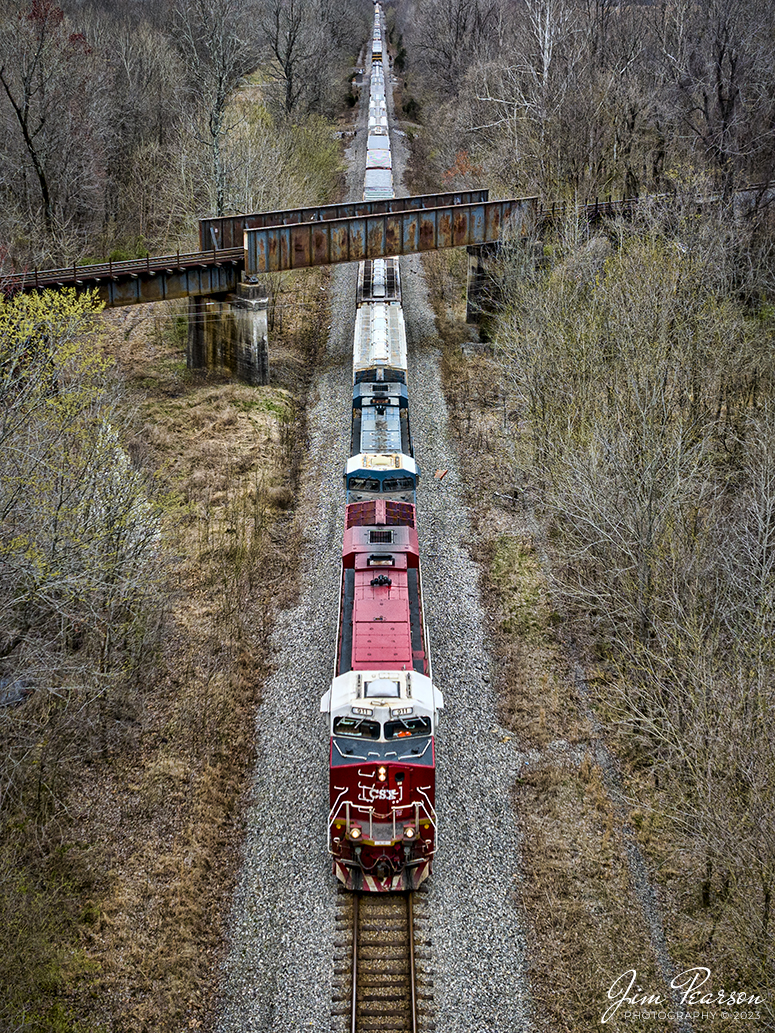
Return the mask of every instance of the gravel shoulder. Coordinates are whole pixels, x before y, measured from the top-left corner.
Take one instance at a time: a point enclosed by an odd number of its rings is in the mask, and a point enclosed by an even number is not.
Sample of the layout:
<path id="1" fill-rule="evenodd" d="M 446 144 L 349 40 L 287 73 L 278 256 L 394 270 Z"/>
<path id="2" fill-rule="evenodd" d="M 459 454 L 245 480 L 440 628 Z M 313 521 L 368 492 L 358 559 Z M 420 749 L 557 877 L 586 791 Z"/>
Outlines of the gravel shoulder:
<path id="1" fill-rule="evenodd" d="M 257 764 L 248 809 L 243 871 L 233 905 L 230 951 L 224 965 L 217 1029 L 221 1033 L 329 1029 L 332 992 L 336 887 L 325 848 L 327 739 L 317 703 L 330 681 L 336 630 L 338 573 L 343 513 L 341 474 L 348 447 L 351 349 L 356 266 L 336 268 L 331 284 L 332 320 L 325 367 L 316 375 L 309 417 L 309 460 L 304 477 L 298 520 L 306 535 L 300 604 L 279 615 L 273 640 L 274 674 L 268 679 L 257 715 Z M 438 780 L 439 850 L 426 896 L 438 1027 L 448 1033 L 517 1033 L 529 1030 L 524 930 L 518 903 L 519 837 L 510 799 L 510 789 L 525 759 L 497 720 L 488 653 L 488 622 L 479 597 L 477 568 L 467 553 L 471 535 L 443 397 L 435 323 L 418 257 L 401 262 L 410 357 L 411 420 L 416 455 L 424 472 L 418 502 L 424 585 L 435 677 L 447 700 L 438 737 Z M 348 196 L 357 197 L 364 174 L 364 113 L 349 153 Z M 394 174 L 398 184 L 407 160 L 402 138 L 394 133 Z M 443 481 L 433 479 L 435 469 L 449 470 Z"/>

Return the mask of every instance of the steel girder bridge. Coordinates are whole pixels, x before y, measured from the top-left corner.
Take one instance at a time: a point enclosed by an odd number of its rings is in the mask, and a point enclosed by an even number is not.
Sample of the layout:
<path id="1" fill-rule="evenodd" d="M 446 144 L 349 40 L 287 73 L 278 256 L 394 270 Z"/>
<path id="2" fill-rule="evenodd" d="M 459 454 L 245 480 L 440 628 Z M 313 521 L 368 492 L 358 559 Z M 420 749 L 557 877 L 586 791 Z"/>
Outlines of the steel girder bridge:
<path id="1" fill-rule="evenodd" d="M 489 201 L 486 189 L 377 201 L 351 203 L 257 214 L 205 219 L 200 221 L 200 251 L 130 260 L 23 272 L 0 278 L 0 288 L 6 294 L 73 287 L 80 292 L 95 289 L 107 307 L 153 302 L 193 296 L 218 297 L 233 292 L 242 280 L 250 281 L 269 273 L 495 241 L 502 236 L 507 225 L 521 225 L 534 209 L 534 199 Z"/>
<path id="2" fill-rule="evenodd" d="M 570 217 L 594 223 L 602 218 L 629 215 L 653 197 L 600 201 L 582 204 L 543 205 L 538 197 L 490 201 L 486 188 L 368 202 L 357 202 L 200 220 L 200 251 L 46 270 L 33 269 L 0 277 L 0 289 L 8 296 L 21 292 L 74 287 L 79 291 L 96 289 L 105 305 L 110 307 L 190 297 L 226 297 L 242 281 L 253 281 L 267 273 L 409 254 L 449 247 L 472 246 L 498 242 L 508 233 L 523 234 L 531 227 Z M 773 184 L 758 184 L 736 192 L 736 202 L 771 197 Z M 702 204 L 720 201 L 721 197 L 707 197 Z M 655 200 L 671 200 L 667 194 Z"/>

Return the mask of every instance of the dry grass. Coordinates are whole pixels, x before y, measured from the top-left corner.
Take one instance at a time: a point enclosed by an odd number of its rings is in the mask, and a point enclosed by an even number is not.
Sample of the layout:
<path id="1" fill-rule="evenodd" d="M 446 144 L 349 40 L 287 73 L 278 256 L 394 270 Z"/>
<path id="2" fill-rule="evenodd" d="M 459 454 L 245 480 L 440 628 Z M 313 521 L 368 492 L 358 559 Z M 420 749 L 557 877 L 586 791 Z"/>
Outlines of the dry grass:
<path id="1" fill-rule="evenodd" d="M 630 967 L 638 967 L 639 984 L 654 992 L 665 993 L 649 949 L 649 934 L 640 909 L 632 899 L 621 831 L 599 769 L 587 751 L 578 763 L 576 755 L 562 755 L 555 761 L 548 758 L 532 768 L 515 789 L 515 802 L 523 832 L 523 863 L 525 875 L 522 895 L 531 941 L 531 983 L 534 999 L 534 1020 L 537 1028 L 552 1033 L 586 1031 L 598 1026 L 606 1005 L 605 992 L 617 976 Z M 608 1028 L 653 1031 L 654 1021 L 629 1020 L 625 1023 L 612 1022 Z"/>
<path id="2" fill-rule="evenodd" d="M 154 675 L 139 691 L 99 759 L 73 774 L 67 835 L 83 846 L 93 878 L 81 901 L 88 920 L 81 925 L 90 978 L 71 981 L 68 993 L 74 1013 L 93 1026 L 130 1033 L 204 1028 L 209 1026 L 229 902 L 238 866 L 242 827 L 242 798 L 254 756 L 254 713 L 270 663 L 268 643 L 276 610 L 294 599 L 300 534 L 292 520 L 296 481 L 303 452 L 305 375 L 319 349 L 326 318 L 320 274 L 297 287 L 319 307 L 311 319 L 309 302 L 297 308 L 303 318 L 286 317 L 278 343 L 286 384 L 251 388 L 215 374 L 195 376 L 185 369 L 178 314 L 174 305 L 106 314 L 111 346 L 136 398 L 137 415 L 131 447 L 135 459 L 154 471 L 165 502 L 166 538 L 170 555 L 166 609 Z"/>
<path id="3" fill-rule="evenodd" d="M 498 368 L 478 342 L 475 328 L 465 325 L 461 265 L 453 266 L 440 254 L 428 256 L 440 335 L 445 343 L 443 366 L 445 388 L 465 482 L 476 487 L 470 505 L 477 528 L 475 558 L 480 562 L 484 601 L 493 619 L 500 720 L 534 759 L 514 790 L 514 802 L 522 834 L 522 900 L 529 937 L 530 979 L 536 1027 L 554 1033 L 586 1033 L 601 1023 L 608 988 L 623 971 L 636 966 L 642 985 L 654 992 L 665 992 L 657 973 L 649 932 L 626 859 L 621 815 L 609 796 L 601 771 L 593 760 L 595 737 L 586 702 L 579 697 L 572 675 L 572 662 L 560 633 L 564 622 L 553 606 L 542 558 L 533 539 L 536 532 L 528 494 L 531 488 L 514 476 L 511 440 L 515 430 L 505 403 Z M 607 1027 L 651 1031 L 673 1028 L 668 1024 L 633 1019 Z"/>

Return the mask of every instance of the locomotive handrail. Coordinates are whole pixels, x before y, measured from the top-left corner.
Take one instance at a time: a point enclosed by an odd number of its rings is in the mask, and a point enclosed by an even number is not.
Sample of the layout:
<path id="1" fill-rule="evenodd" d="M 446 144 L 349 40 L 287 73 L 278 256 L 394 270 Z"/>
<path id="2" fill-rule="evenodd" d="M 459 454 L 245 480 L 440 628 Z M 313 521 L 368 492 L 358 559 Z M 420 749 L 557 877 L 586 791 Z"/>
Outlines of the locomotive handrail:
<path id="1" fill-rule="evenodd" d="M 435 810 L 422 790 L 418 790 L 425 798 L 425 804 L 416 801 L 391 807 L 391 815 L 386 822 L 374 821 L 376 808 L 370 804 L 357 805 L 339 798 L 329 812 L 328 828 L 330 832 L 337 821 L 345 821 L 345 836 L 353 825 L 363 821 L 364 817 L 368 820 L 369 840 L 374 840 L 374 825 L 392 824 L 393 839 L 398 839 L 397 822 L 409 820 L 414 812 L 415 822 L 418 827 L 421 822 L 428 822 L 433 830 L 432 848 L 426 857 L 435 853 L 436 845 L 437 818 Z M 332 837 L 329 835 L 328 853 L 334 855 L 331 845 Z M 409 811 L 409 816 L 400 817 L 400 812 Z"/>

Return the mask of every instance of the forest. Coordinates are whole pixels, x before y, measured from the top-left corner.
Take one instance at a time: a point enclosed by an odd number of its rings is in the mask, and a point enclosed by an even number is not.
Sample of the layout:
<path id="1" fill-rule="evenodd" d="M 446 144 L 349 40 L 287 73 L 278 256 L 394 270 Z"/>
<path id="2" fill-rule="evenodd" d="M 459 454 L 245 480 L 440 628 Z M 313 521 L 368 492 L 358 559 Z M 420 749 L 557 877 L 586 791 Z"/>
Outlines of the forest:
<path id="1" fill-rule="evenodd" d="M 775 179 L 775 8 L 765 0 L 621 4 L 608 0 L 398 0 L 386 6 L 397 87 L 396 117 L 411 146 L 411 193 L 488 186 L 492 197 L 539 196 L 545 204 L 639 196 L 635 217 L 590 223 L 574 215 L 505 240 L 490 265 L 493 304 L 483 318 L 484 347 L 468 365 L 449 351 L 450 382 L 477 381 L 469 398 L 450 393 L 473 464 L 492 461 L 499 485 L 536 520 L 531 542 L 552 613 L 548 635 L 581 659 L 592 709 L 621 766 L 633 817 L 669 901 L 668 940 L 676 958 L 705 958 L 733 981 L 768 992 L 772 989 L 775 868 L 775 744 L 772 733 L 775 612 L 775 240 L 770 180 Z M 0 307 L 0 729 L 0 836 L 1 1026 L 26 1030 L 171 1029 L 208 1008 L 184 989 L 205 972 L 195 947 L 220 928 L 193 898 L 227 838 L 239 839 L 238 801 L 250 756 L 242 720 L 259 695 L 278 577 L 292 578 L 293 554 L 281 557 L 277 536 L 302 460 L 306 390 L 297 354 L 279 362 L 276 382 L 259 401 L 235 385 L 207 384 L 207 411 L 191 380 L 168 358 L 182 330 L 175 314 L 158 324 L 141 374 L 114 360 L 97 303 L 65 293 L 4 301 Z M 371 3 L 343 0 L 8 0 L 0 16 L 0 273 L 195 247 L 198 217 L 338 200 L 342 182 L 341 136 L 356 98 L 350 82 L 372 17 Z M 121 937 L 120 907 L 136 925 L 151 906 L 141 894 L 116 904 L 120 865 L 74 831 L 80 779 L 96 812 L 127 779 L 134 795 L 114 823 L 139 824 L 168 797 L 187 818 L 163 834 L 183 840 L 193 863 L 189 900 L 152 914 L 165 935 L 146 971 Z M 317 361 L 326 317 L 316 283 L 291 295 L 300 315 L 278 335 Z M 463 290 L 460 256 L 429 265 L 441 317 Z M 212 658 L 201 670 L 180 598 L 201 591 Z M 196 435 L 217 427 L 235 441 L 259 411 L 262 439 L 225 459 Z M 484 581 L 502 576 L 503 552 L 491 541 L 483 553 Z M 216 810 L 229 816 L 206 843 L 195 829 Z M 158 884 L 173 884 L 186 864 L 171 850 Z M 200 706 L 165 702 L 186 677 Z M 128 964 L 94 961 L 99 943 Z M 184 431 L 200 451 L 179 456 Z M 524 561 L 508 552 L 509 578 Z"/>
<path id="2" fill-rule="evenodd" d="M 775 14 L 770 4 L 717 0 L 652 4 L 435 0 L 396 5 L 397 64 L 404 69 L 404 112 L 415 126 L 415 189 L 444 181 L 450 188 L 485 183 L 500 196 L 539 196 L 544 203 L 568 202 L 567 216 L 505 240 L 491 266 L 492 302 L 483 319 L 488 355 L 467 365 L 453 357 L 449 390 L 467 389 L 469 448 L 495 463 L 497 490 L 530 513 L 536 528 L 509 556 L 513 586 L 526 556 L 540 555 L 555 626 L 546 636 L 581 661 L 587 719 L 599 723 L 623 767 L 628 805 L 663 895 L 668 942 L 675 958 L 695 959 L 768 994 L 773 968 L 772 904 L 775 887 L 775 741 L 769 727 L 775 699 L 772 615 L 775 591 L 773 228 L 775 72 L 771 59 Z M 634 216 L 589 222 L 572 205 L 612 197 L 641 197 Z M 440 311 L 454 304 L 462 270 L 450 258 Z M 504 548 L 490 542 L 489 580 L 503 579 Z M 555 939 L 555 963 L 544 972 L 545 985 L 558 985 L 563 969 Z M 567 973 L 566 986 L 578 986 L 583 963 Z M 516 667 L 525 662 L 526 633 L 516 652 Z"/>
<path id="3" fill-rule="evenodd" d="M 163 0 L 158 4 L 33 0 L 28 4 L 12 1 L 0 17 L 0 190 L 5 264 L 14 268 L 115 257 L 133 257 L 195 244 L 198 217 L 228 211 L 271 210 L 319 198 L 331 186 L 326 177 L 338 160 L 328 121 L 349 96 L 349 70 L 368 21 L 363 4 L 274 0 Z"/>

